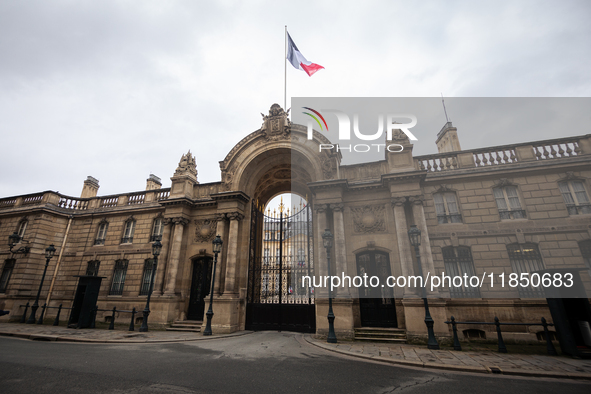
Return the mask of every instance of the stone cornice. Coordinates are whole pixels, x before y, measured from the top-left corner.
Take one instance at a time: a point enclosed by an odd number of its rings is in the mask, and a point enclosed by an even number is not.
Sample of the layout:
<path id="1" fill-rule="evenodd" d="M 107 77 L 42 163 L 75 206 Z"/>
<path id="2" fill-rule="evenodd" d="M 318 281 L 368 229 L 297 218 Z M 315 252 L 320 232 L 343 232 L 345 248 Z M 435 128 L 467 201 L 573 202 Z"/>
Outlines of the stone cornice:
<path id="1" fill-rule="evenodd" d="M 237 200 L 245 202 L 249 202 L 250 201 L 250 197 L 248 195 L 241 191 L 231 191 L 227 192 L 223 192 L 212 194 L 211 193 L 211 197 L 214 201 L 229 200 Z"/>

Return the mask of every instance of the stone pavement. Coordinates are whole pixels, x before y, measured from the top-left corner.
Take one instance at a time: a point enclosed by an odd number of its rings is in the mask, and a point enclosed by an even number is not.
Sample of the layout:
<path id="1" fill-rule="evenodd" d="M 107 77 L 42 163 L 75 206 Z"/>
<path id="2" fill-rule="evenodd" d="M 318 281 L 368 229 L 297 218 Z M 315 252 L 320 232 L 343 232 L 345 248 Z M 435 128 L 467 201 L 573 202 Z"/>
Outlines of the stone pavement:
<path id="1" fill-rule="evenodd" d="M 591 380 L 591 360 L 574 359 L 564 356 L 529 355 L 519 354 L 504 354 L 491 351 L 473 351 L 429 350 L 423 345 L 397 344 L 344 341 L 334 344 L 328 344 L 325 340 L 317 339 L 309 334 L 303 337 L 311 344 L 329 351 L 364 359 L 414 367 L 431 368 L 465 372 L 496 373 L 534 377 L 565 378 Z M 204 336 L 200 333 L 154 330 L 144 333 L 139 332 L 139 326 L 132 333 L 121 327 L 111 330 L 102 328 L 96 329 L 70 329 L 63 326 L 11 323 L 0 323 L 0 336 L 5 336 L 36 340 L 97 343 L 157 343 L 194 341 L 227 338 L 250 334 L 250 331 L 242 331 L 231 334 Z"/>
<path id="2" fill-rule="evenodd" d="M 158 330 L 153 330 L 146 332 L 139 332 L 139 325 L 135 327 L 135 331 L 127 331 L 122 327 L 118 327 L 114 330 L 102 329 L 72 329 L 62 326 L 13 323 L 0 323 L 0 336 L 8 336 L 34 340 L 60 341 L 67 342 L 110 343 L 153 343 L 193 341 L 214 339 L 244 335 L 251 333 L 250 331 L 242 331 L 231 334 L 204 336 L 200 333 L 190 332 L 182 332 Z"/>
<path id="3" fill-rule="evenodd" d="M 424 345 L 397 344 L 345 341 L 334 344 L 330 344 L 323 340 L 306 335 L 306 340 L 310 343 L 327 350 L 347 355 L 371 360 L 415 367 L 432 368 L 465 372 L 496 373 L 534 377 L 565 378 L 591 380 L 591 360 L 575 359 L 565 356 L 529 355 L 520 354 L 500 353 L 492 351 L 465 351 L 443 350 L 430 350 Z"/>

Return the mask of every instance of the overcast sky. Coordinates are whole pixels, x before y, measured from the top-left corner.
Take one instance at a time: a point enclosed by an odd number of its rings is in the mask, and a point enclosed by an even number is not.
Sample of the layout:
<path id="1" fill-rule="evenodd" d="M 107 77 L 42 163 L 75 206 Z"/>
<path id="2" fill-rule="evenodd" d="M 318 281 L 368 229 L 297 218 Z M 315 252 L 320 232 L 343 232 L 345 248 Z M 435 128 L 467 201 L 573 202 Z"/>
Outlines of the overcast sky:
<path id="1" fill-rule="evenodd" d="M 244 137 L 261 126 L 261 115 L 275 102 L 283 105 L 284 51 L 284 28 L 286 24 L 294 41 L 307 59 L 326 67 L 311 77 L 287 64 L 288 97 L 437 97 L 442 93 L 449 97 L 591 97 L 591 1 L 572 1 L 309 1 L 108 1 L 0 1 L 0 130 L 3 148 L 0 157 L 0 197 L 52 190 L 77 197 L 88 174 L 100 179 L 100 195 L 143 190 L 149 173 L 159 175 L 166 188 L 182 154 L 190 150 L 196 155 L 199 182 L 220 181 L 219 161 Z M 499 145 L 497 137 L 458 127 L 463 149 Z M 440 126 L 427 136 L 421 154 L 436 153 L 435 136 L 444 122 L 443 114 Z M 540 139 L 534 127 L 503 143 Z M 589 119 L 584 119 L 581 130 L 557 130 L 555 137 L 588 133 Z M 448 108 L 456 126 L 452 108 Z"/>

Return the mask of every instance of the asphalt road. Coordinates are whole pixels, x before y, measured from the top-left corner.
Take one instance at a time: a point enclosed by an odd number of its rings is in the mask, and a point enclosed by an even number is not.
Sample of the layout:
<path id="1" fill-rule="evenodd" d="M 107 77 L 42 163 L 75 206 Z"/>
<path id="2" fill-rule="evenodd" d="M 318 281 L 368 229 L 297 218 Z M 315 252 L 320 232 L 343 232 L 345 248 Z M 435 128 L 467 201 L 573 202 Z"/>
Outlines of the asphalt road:
<path id="1" fill-rule="evenodd" d="M 490 375 L 447 372 L 408 368 L 363 361 L 330 353 L 306 343 L 300 334 L 269 332 L 260 332 L 249 335 L 214 340 L 166 344 L 82 344 L 32 341 L 0 337 L 0 393 L 275 393 L 462 393 L 587 393 L 591 392 L 591 384 L 564 380 L 512 378 Z"/>

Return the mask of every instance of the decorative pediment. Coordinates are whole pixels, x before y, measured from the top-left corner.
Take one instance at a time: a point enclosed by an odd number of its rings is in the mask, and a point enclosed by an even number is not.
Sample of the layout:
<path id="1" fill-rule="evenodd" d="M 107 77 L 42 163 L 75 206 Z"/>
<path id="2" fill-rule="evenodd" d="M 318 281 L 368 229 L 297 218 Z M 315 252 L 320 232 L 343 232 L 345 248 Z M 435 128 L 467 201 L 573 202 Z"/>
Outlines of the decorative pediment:
<path id="1" fill-rule="evenodd" d="M 384 205 L 368 205 L 361 207 L 350 207 L 353 216 L 354 232 L 357 233 L 369 233 L 384 232 L 386 231 L 385 216 L 385 209 Z"/>
<path id="2" fill-rule="evenodd" d="M 218 221 L 214 218 L 210 219 L 199 219 L 194 221 L 196 226 L 195 233 L 194 242 L 204 243 L 205 242 L 210 242 L 214 239 L 217 229 L 217 223 Z"/>

